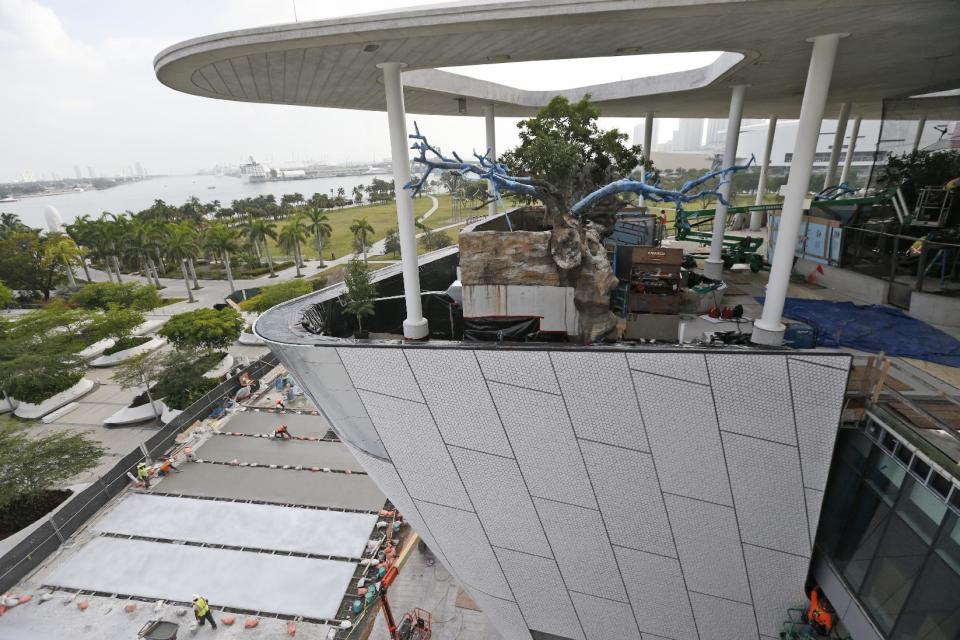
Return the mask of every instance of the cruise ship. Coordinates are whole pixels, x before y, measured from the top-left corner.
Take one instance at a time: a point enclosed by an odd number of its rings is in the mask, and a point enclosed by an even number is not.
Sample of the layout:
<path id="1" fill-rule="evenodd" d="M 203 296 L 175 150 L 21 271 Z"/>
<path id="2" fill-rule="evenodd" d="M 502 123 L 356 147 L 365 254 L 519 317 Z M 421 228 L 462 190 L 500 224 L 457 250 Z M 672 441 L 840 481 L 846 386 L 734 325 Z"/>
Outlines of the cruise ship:
<path id="1" fill-rule="evenodd" d="M 240 170 L 241 177 L 244 183 L 258 183 L 268 181 L 269 177 L 267 169 L 261 164 L 255 161 L 251 156 L 248 163 L 241 165 Z"/>

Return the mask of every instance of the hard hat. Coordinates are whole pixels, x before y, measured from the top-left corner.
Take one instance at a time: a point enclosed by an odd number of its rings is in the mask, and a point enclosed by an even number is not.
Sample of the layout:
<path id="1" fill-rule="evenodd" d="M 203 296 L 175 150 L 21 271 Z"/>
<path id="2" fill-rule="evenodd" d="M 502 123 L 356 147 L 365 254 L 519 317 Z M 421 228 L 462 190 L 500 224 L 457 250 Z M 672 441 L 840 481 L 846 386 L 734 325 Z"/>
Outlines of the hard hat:
<path id="1" fill-rule="evenodd" d="M 138 465 L 138 467 L 142 467 L 146 466 L 146 463 L 144 462 L 140 462 Z"/>
<path id="2" fill-rule="evenodd" d="M 201 598 L 202 597 L 198 594 L 193 594 L 192 598 L 194 601 Z"/>

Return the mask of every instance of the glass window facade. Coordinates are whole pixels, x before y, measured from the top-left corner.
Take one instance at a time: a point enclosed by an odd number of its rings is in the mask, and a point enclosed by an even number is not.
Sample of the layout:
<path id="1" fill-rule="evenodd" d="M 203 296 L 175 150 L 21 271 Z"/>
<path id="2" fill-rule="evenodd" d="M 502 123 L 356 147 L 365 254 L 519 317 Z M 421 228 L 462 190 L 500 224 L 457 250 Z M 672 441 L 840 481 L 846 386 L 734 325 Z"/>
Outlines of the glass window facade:
<path id="1" fill-rule="evenodd" d="M 856 429 L 843 429 L 840 433 L 816 541 L 817 548 L 833 565 L 879 629 L 892 640 L 960 640 L 960 511 L 947 505 L 940 487 L 927 484 L 929 467 L 903 452 L 894 438 L 881 436 L 878 444 Z"/>

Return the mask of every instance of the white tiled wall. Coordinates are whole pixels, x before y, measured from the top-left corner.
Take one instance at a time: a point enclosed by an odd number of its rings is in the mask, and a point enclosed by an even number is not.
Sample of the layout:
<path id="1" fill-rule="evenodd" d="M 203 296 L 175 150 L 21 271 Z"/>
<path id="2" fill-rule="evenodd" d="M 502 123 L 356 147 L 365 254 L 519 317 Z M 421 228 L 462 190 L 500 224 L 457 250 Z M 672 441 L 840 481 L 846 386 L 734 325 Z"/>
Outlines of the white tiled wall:
<path id="1" fill-rule="evenodd" d="M 725 640 L 776 636 L 788 607 L 802 604 L 802 589 L 839 419 L 849 359 L 842 355 L 753 354 L 742 352 L 629 352 L 605 350 L 544 350 L 283 346 L 278 350 L 370 474 L 481 607 L 505 640 L 530 640 L 528 629 L 579 640 Z"/>

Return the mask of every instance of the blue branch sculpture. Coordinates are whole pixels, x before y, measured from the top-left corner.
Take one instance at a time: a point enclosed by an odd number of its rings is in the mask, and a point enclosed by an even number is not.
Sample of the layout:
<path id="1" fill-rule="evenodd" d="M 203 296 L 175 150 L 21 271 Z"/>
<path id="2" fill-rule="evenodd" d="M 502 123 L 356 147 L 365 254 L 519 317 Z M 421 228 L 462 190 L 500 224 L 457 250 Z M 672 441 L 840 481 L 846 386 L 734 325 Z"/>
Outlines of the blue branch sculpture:
<path id="1" fill-rule="evenodd" d="M 428 168 L 420 180 L 403 185 L 405 189 L 411 189 L 414 196 L 419 195 L 431 174 L 436 170 L 454 171 L 460 175 L 471 174 L 488 181 L 492 185 L 494 199 L 503 207 L 501 191 L 543 197 L 545 189 L 552 189 L 548 183 L 528 177 L 519 177 L 510 175 L 508 168 L 489 157 L 490 149 L 483 156 L 473 152 L 476 162 L 465 162 L 455 151 L 452 158 L 445 157 L 437 147 L 432 146 L 414 122 L 415 132 L 408 136 L 415 141 L 411 148 L 419 152 L 414 161 Z M 659 178 L 651 182 L 629 179 L 621 179 L 597 189 L 571 206 L 569 213 L 583 222 L 588 211 L 599 202 L 618 193 L 635 193 L 652 202 L 672 202 L 680 217 L 683 204 L 713 196 L 725 205 L 729 205 L 720 192 L 720 188 L 729 178 L 730 174 L 747 169 L 756 161 L 752 155 L 745 165 L 736 165 L 709 172 L 696 179 L 685 182 L 678 190 L 663 189 L 659 185 Z M 691 192 L 717 177 L 721 180 L 714 188 Z"/>

